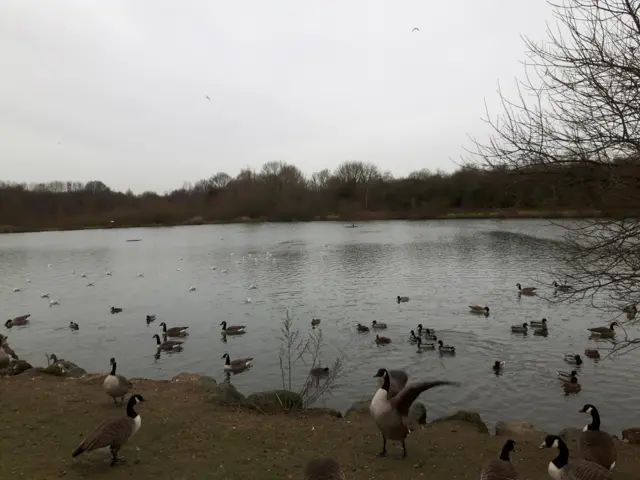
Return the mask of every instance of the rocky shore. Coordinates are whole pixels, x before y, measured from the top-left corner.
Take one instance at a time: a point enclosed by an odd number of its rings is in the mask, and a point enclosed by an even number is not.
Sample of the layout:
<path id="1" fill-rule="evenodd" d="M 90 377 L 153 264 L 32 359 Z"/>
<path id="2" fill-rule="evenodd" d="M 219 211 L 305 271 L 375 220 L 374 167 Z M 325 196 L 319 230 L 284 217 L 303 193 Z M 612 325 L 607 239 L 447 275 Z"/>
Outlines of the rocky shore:
<path id="1" fill-rule="evenodd" d="M 124 415 L 124 408 L 115 406 L 100 388 L 106 374 L 88 374 L 70 362 L 58 361 L 55 367 L 28 368 L 21 362 L 12 363 L 12 370 L 0 373 L 22 373 L 0 377 L 0 478 L 98 478 L 123 479 L 132 477 L 170 479 L 300 479 L 303 467 L 311 459 L 326 456 L 334 457 L 343 467 L 349 479 L 477 479 L 483 462 L 497 455 L 506 438 L 513 438 L 518 444 L 511 460 L 523 477 L 532 480 L 548 478 L 547 465 L 555 453 L 537 448 L 545 433 L 526 422 L 498 422 L 493 436 L 478 413 L 462 411 L 423 425 L 419 408 L 414 418 L 415 429 L 408 438 L 408 458 L 403 461 L 394 459 L 396 446 L 390 446 L 389 458 L 374 457 L 380 446 L 380 436 L 368 413 L 368 401 L 357 402 L 344 414 L 330 409 L 302 409 L 302 399 L 295 393 L 277 390 L 245 396 L 229 383 L 198 375 L 183 373 L 168 381 L 133 379 L 134 392 L 142 394 L 147 401 L 139 406 L 144 427 L 122 451 L 127 463 L 111 469 L 107 456 L 98 452 L 74 459 L 69 456 L 74 447 L 103 420 Z M 616 440 L 619 456 L 614 478 L 626 480 L 637 479 L 640 468 L 640 446 Z M 579 428 L 560 432 L 573 448 Z"/>

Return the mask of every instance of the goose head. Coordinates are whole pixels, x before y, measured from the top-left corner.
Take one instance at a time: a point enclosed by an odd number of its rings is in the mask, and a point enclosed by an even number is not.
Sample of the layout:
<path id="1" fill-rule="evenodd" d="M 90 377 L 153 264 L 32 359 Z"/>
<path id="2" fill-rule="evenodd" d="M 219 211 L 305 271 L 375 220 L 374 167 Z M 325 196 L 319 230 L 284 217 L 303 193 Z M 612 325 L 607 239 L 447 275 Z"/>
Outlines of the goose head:
<path id="1" fill-rule="evenodd" d="M 6 321 L 4 325 L 5 325 L 6 328 L 11 328 L 12 326 L 12 320 L 10 319 Z"/>
<path id="2" fill-rule="evenodd" d="M 597 411 L 596 407 L 594 405 L 590 404 L 585 404 L 579 411 L 579 413 L 584 413 L 591 414 L 594 410 Z"/>
<path id="3" fill-rule="evenodd" d="M 223 321 L 219 324 L 224 328 L 222 329 L 226 329 L 227 325 L 227 322 L 225 321 Z"/>
<path id="4" fill-rule="evenodd" d="M 161 343 L 160 338 L 158 334 L 154 334 L 152 338 L 156 339 L 158 345 L 162 344 Z"/>
<path id="5" fill-rule="evenodd" d="M 133 399 L 135 404 L 146 401 L 141 394 L 135 394 L 131 396 L 130 402 L 132 398 Z"/>
<path id="6" fill-rule="evenodd" d="M 442 340 L 438 340 L 438 342 L 437 342 L 440 347 L 443 347 L 444 345 Z"/>
<path id="7" fill-rule="evenodd" d="M 229 354 L 228 353 L 224 353 L 222 357 L 220 358 L 224 359 L 229 358 Z"/>
<path id="8" fill-rule="evenodd" d="M 376 378 L 387 378 L 389 375 L 387 370 L 381 367 L 373 377 Z"/>
<path id="9" fill-rule="evenodd" d="M 559 446 L 562 441 L 558 436 L 552 435 L 547 435 L 545 438 L 544 442 L 539 446 L 539 449 L 552 448 L 559 448 Z"/>
<path id="10" fill-rule="evenodd" d="M 116 362 L 114 357 L 110 358 L 110 365 L 114 365 Z"/>
<path id="11" fill-rule="evenodd" d="M 487 313 L 491 312 L 490 311 L 489 307 L 487 306 L 485 306 L 484 311 Z"/>

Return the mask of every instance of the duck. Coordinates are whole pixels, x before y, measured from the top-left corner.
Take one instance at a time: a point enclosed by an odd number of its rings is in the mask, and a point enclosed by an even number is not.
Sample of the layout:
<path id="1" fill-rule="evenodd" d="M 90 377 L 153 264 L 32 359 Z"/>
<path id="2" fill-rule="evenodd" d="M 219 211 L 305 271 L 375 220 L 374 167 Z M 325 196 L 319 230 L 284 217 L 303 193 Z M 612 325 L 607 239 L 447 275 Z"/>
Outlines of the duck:
<path id="1" fill-rule="evenodd" d="M 50 298 L 50 294 L 48 293 L 42 293 L 40 296 L 40 298 Z"/>
<path id="2" fill-rule="evenodd" d="M 615 336 L 615 331 L 611 330 L 607 330 L 607 331 L 600 332 L 598 333 L 592 332 L 588 338 L 592 340 L 596 340 L 596 341 L 604 339 L 613 339 Z"/>
<path id="3" fill-rule="evenodd" d="M 419 338 L 415 333 L 414 330 L 412 330 L 410 331 L 410 335 L 409 342 L 412 343 L 417 343 L 417 342 Z"/>
<path id="4" fill-rule="evenodd" d="M 146 401 L 140 394 L 134 394 L 130 398 L 127 404 L 126 413 L 127 417 L 113 420 L 108 420 L 103 423 L 77 446 L 72 453 L 72 457 L 76 457 L 82 453 L 105 448 L 109 448 L 112 457 L 111 464 L 113 466 L 123 462 L 124 458 L 119 458 L 118 454 L 122 446 L 128 442 L 139 430 L 141 426 L 141 418 L 134 408 L 138 403 Z"/>
<path id="5" fill-rule="evenodd" d="M 640 428 L 636 427 L 626 429 L 622 430 L 622 441 L 626 443 L 633 443 L 637 444 L 640 443 Z"/>
<path id="6" fill-rule="evenodd" d="M 610 434 L 600 430 L 600 416 L 596 407 L 591 404 L 585 404 L 579 412 L 581 413 L 590 414 L 592 419 L 591 423 L 585 426 L 578 440 L 578 455 L 585 460 L 596 463 L 609 470 L 613 470 L 615 466 L 617 458 L 617 449 Z"/>
<path id="7" fill-rule="evenodd" d="M 252 366 L 253 357 L 248 357 L 231 360 L 229 355 L 230 354 L 226 353 L 220 358 L 225 359 L 224 368 L 225 373 L 231 373 L 235 374 L 243 372 Z"/>
<path id="8" fill-rule="evenodd" d="M 362 333 L 371 331 L 370 330 L 369 327 L 366 326 L 359 323 L 357 325 L 357 331 Z"/>
<path id="9" fill-rule="evenodd" d="M 577 393 L 581 391 L 581 386 L 576 375 L 578 374 L 574 369 L 569 375 L 565 372 L 558 372 L 558 379 L 563 382 L 562 386 L 566 396 L 572 393 Z"/>
<path id="10" fill-rule="evenodd" d="M 577 381 L 577 371 L 575 370 L 570 371 L 572 372 L 558 371 L 557 374 L 558 379 L 564 382 L 569 382 L 576 383 Z M 572 381 L 575 377 L 576 381 Z"/>
<path id="11" fill-rule="evenodd" d="M 504 360 L 502 361 L 496 360 L 493 365 L 492 367 L 494 371 L 494 372 L 498 373 L 502 371 L 504 367 L 506 362 Z"/>
<path id="12" fill-rule="evenodd" d="M 72 330 L 79 330 L 79 325 L 75 322 L 71 321 L 69 325 L 69 328 Z"/>
<path id="13" fill-rule="evenodd" d="M 600 354 L 598 350 L 596 349 L 585 349 L 584 353 L 586 357 L 594 359 L 598 359 L 600 358 Z"/>
<path id="14" fill-rule="evenodd" d="M 313 318 L 311 321 L 311 325 L 314 326 L 316 326 L 320 324 L 321 320 L 321 319 L 317 318 L 319 319 Z"/>
<path id="15" fill-rule="evenodd" d="M 422 344 L 422 339 L 419 337 L 417 337 L 417 349 L 418 353 L 425 350 L 431 350 L 435 349 L 436 345 L 436 343 L 428 343 Z M 437 341 L 437 337 L 433 339 Z"/>
<path id="16" fill-rule="evenodd" d="M 60 305 L 60 303 L 59 299 L 54 299 L 49 301 L 49 307 L 56 306 L 56 305 Z"/>
<path id="17" fill-rule="evenodd" d="M 429 328 L 423 329 L 423 328 L 422 324 L 418 324 L 418 335 L 423 337 L 424 335 L 425 339 L 432 340 L 437 340 L 435 333 L 435 330 Z"/>
<path id="18" fill-rule="evenodd" d="M 375 329 L 385 329 L 387 328 L 387 324 L 385 323 L 378 322 L 375 320 L 373 321 L 372 322 L 372 328 Z"/>
<path id="19" fill-rule="evenodd" d="M 614 327 L 619 325 L 618 323 L 614 321 L 607 327 L 599 327 L 589 328 L 588 331 L 589 331 L 593 334 L 600 335 L 612 334 L 615 332 Z"/>
<path id="20" fill-rule="evenodd" d="M 309 461 L 306 465 L 303 472 L 303 476 L 305 480 L 345 480 L 346 478 L 345 474 L 337 461 L 331 458 L 317 458 Z"/>
<path id="21" fill-rule="evenodd" d="M 573 289 L 573 287 L 569 285 L 563 284 L 565 285 L 558 284 L 556 280 L 552 283 L 556 290 L 563 292 L 569 291 Z"/>
<path id="22" fill-rule="evenodd" d="M 527 295 L 533 295 L 537 289 L 536 287 L 524 287 L 519 283 L 516 284 L 519 293 Z"/>
<path id="23" fill-rule="evenodd" d="M 409 297 L 407 296 L 397 296 L 397 303 L 406 302 L 410 301 L 409 300 Z"/>
<path id="24" fill-rule="evenodd" d="M 146 314 L 146 321 L 147 325 L 148 325 L 156 320 L 156 315 L 152 314 L 148 314 L 147 316 Z"/>
<path id="25" fill-rule="evenodd" d="M 387 454 L 386 444 L 388 439 L 402 442 L 402 459 L 406 458 L 407 452 L 405 440 L 409 432 L 409 422 L 408 415 L 411 405 L 421 393 L 435 387 L 449 385 L 460 385 L 455 382 L 441 380 L 431 381 L 423 381 L 410 384 L 398 385 L 398 392 L 390 392 L 391 380 L 389 372 L 384 368 L 380 368 L 373 378 L 382 378 L 382 384 L 373 396 L 370 406 L 370 412 L 381 434 L 383 440 L 382 451 L 377 455 L 381 457 Z"/>
<path id="26" fill-rule="evenodd" d="M 29 322 L 29 318 L 32 314 L 25 314 L 6 321 L 5 323 L 5 327 L 7 328 L 11 328 L 14 326 L 23 326 L 28 324 Z"/>
<path id="27" fill-rule="evenodd" d="M 581 459 L 574 459 L 569 464 L 569 450 L 565 442 L 559 436 L 553 435 L 547 435 L 544 441 L 539 447 L 540 449 L 553 448 L 558 448 L 558 454 L 548 465 L 548 473 L 551 478 L 555 480 L 612 480 L 612 475 L 610 471 L 596 463 Z"/>
<path id="28" fill-rule="evenodd" d="M 171 351 L 179 351 L 182 347 L 182 342 L 171 340 L 165 340 L 161 342 L 159 335 L 157 333 L 152 337 L 156 339 L 157 345 L 158 350 Z"/>
<path id="29" fill-rule="evenodd" d="M 621 309 L 623 313 L 625 313 L 628 315 L 635 316 L 636 313 L 637 315 L 638 309 L 636 304 L 632 304 L 626 306 Z"/>
<path id="30" fill-rule="evenodd" d="M 179 326 L 168 328 L 165 322 L 162 322 L 159 324 L 162 328 L 162 333 L 169 337 L 184 337 L 189 335 L 187 331 L 188 327 L 183 326 Z"/>
<path id="31" fill-rule="evenodd" d="M 192 292 L 197 290 L 197 287 L 195 286 L 190 286 L 188 290 L 188 291 Z"/>
<path id="32" fill-rule="evenodd" d="M 454 347 L 450 345 L 445 345 L 442 340 L 438 340 L 439 350 L 440 352 L 445 353 L 455 353 L 455 347 Z"/>
<path id="33" fill-rule="evenodd" d="M 569 364 L 580 365 L 584 362 L 583 361 L 580 355 L 574 354 L 564 354 L 564 361 Z"/>
<path id="34" fill-rule="evenodd" d="M 546 329 L 547 327 L 547 319 L 545 318 L 541 319 L 543 320 L 538 321 L 534 320 L 529 322 L 529 326 L 533 328 L 541 328 Z"/>
<path id="35" fill-rule="evenodd" d="M 123 310 L 124 309 L 117 307 L 113 307 L 113 305 L 110 309 L 110 313 L 112 314 L 116 314 L 122 312 Z"/>
<path id="36" fill-rule="evenodd" d="M 313 367 L 309 373 L 309 377 L 314 380 L 316 387 L 320 385 L 320 379 L 326 378 L 328 382 L 328 378 L 331 372 L 329 367 Z"/>
<path id="37" fill-rule="evenodd" d="M 509 438 L 504 444 L 501 450 L 499 457 L 490 459 L 483 464 L 480 477 L 480 480 L 518 480 L 518 474 L 510 459 L 510 452 L 515 451 L 515 441 Z"/>
<path id="38" fill-rule="evenodd" d="M 110 359 L 111 370 L 103 382 L 103 389 L 105 393 L 113 398 L 114 404 L 117 404 L 116 398 L 120 398 L 120 404 L 123 404 L 125 396 L 131 389 L 133 385 L 128 379 L 121 375 L 116 374 L 116 370 L 117 364 L 115 358 Z"/>
<path id="39" fill-rule="evenodd" d="M 382 344 L 389 344 L 391 343 L 391 339 L 387 337 L 376 335 L 375 342 L 375 343 L 379 345 Z"/>
<path id="40" fill-rule="evenodd" d="M 488 315 L 490 312 L 490 310 L 488 306 L 474 305 L 469 305 L 469 310 L 470 308 L 471 313 Z"/>
<path id="41" fill-rule="evenodd" d="M 548 337 L 549 333 L 548 329 L 544 328 L 538 328 L 534 329 L 533 335 L 538 336 Z"/>
<path id="42" fill-rule="evenodd" d="M 222 326 L 222 333 L 226 335 L 235 335 L 246 334 L 245 330 L 246 326 L 242 325 L 232 325 L 228 326 L 226 321 L 224 321 L 219 324 Z"/>
<path id="43" fill-rule="evenodd" d="M 528 324 L 526 323 L 521 324 L 523 325 L 515 325 L 511 326 L 511 332 L 514 333 L 525 333 L 525 335 L 528 331 Z"/>

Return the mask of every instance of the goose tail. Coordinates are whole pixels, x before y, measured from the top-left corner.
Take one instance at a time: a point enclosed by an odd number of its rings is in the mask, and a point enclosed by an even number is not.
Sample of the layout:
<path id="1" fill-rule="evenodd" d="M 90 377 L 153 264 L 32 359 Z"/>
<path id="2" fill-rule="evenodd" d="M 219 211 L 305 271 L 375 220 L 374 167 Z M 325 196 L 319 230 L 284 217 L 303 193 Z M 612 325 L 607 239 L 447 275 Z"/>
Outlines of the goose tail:
<path id="1" fill-rule="evenodd" d="M 72 453 L 72 457 L 76 457 L 81 454 L 85 451 L 84 447 L 81 445 L 74 449 Z"/>

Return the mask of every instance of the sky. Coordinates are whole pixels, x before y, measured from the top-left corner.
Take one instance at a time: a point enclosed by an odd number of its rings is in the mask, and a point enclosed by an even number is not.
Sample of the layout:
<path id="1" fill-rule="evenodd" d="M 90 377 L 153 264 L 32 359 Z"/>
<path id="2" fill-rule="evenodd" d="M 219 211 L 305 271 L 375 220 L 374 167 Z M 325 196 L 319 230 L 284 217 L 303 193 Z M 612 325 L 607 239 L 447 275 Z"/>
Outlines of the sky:
<path id="1" fill-rule="evenodd" d="M 306 175 L 348 161 L 372 162 L 399 177 L 423 168 L 453 171 L 471 136 L 486 136 L 485 100 L 493 112 L 499 112 L 497 88 L 514 89 L 516 76 L 523 78 L 525 53 L 521 35 L 543 40 L 552 9 L 542 0 L 459 0 L 455 2 L 427 2 L 423 0 L 269 0 L 221 1 L 197 0 L 0 0 L 0 181 L 32 182 L 101 180 L 114 189 L 167 191 L 223 171 L 235 176 L 245 166 L 258 170 L 267 161 L 295 163 Z"/>

